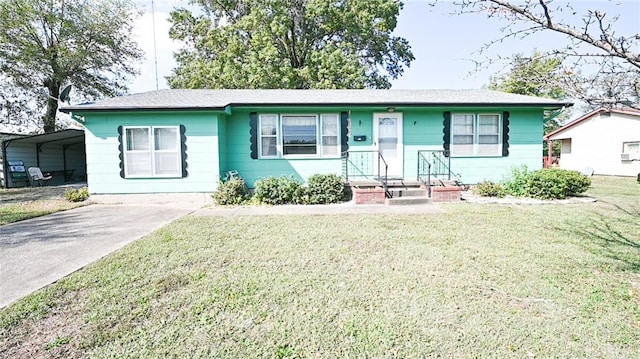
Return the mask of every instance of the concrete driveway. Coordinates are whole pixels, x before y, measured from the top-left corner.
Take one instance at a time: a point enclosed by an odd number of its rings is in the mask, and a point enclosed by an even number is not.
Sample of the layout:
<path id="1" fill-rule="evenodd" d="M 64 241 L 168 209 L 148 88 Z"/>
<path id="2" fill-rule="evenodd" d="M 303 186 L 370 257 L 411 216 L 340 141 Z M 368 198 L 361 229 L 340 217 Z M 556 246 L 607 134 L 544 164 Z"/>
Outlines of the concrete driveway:
<path id="1" fill-rule="evenodd" d="M 36 290 L 54 282 L 168 223 L 197 209 L 193 206 L 141 205 L 106 205 L 97 204 L 6 225 L 0 227 L 0 308 Z"/>

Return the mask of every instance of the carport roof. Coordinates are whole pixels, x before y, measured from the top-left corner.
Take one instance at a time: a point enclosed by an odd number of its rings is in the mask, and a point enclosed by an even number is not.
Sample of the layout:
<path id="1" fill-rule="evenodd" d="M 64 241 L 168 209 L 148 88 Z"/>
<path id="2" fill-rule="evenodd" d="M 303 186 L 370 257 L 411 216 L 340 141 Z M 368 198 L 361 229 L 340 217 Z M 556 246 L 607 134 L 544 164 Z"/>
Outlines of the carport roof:
<path id="1" fill-rule="evenodd" d="M 37 144 L 52 143 L 65 145 L 66 144 L 73 144 L 81 142 L 84 142 L 84 130 L 72 129 L 63 130 L 49 133 L 13 138 L 6 140 L 4 145 L 7 146 L 12 142 L 27 143 Z"/>

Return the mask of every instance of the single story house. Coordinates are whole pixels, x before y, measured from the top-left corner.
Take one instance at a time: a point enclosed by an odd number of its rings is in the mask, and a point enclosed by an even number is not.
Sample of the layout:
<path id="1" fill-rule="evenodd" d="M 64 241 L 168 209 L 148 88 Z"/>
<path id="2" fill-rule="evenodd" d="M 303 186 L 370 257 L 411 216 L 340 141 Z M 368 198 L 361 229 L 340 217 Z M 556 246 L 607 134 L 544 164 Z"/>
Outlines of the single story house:
<path id="1" fill-rule="evenodd" d="M 631 108 L 611 109 L 600 108 L 586 114 L 545 136 L 545 140 L 552 142 L 556 141 L 561 143 L 558 165 L 561 168 L 588 172 L 603 175 L 636 176 L 640 173 L 640 111 Z"/>
<path id="2" fill-rule="evenodd" d="M 350 179 L 360 177 L 376 180 L 388 178 L 417 180 L 429 172 L 436 174 L 451 170 L 469 185 L 484 180 L 500 180 L 509 174 L 514 166 L 526 165 L 531 169 L 542 168 L 543 111 L 573 105 L 563 101 L 484 90 L 203 90 L 171 89 L 136 94 L 60 108 L 85 126 L 88 185 L 91 194 L 191 192 L 212 192 L 228 171 L 237 171 L 252 188 L 261 177 L 288 175 L 303 180 L 316 173 L 332 173 L 345 175 Z"/>

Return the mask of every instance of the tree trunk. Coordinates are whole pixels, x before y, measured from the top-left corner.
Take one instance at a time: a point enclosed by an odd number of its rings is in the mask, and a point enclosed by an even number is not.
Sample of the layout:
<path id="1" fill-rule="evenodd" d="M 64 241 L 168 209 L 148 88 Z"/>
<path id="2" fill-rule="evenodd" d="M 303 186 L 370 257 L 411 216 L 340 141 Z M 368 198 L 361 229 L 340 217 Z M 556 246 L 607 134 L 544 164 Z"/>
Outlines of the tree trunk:
<path id="1" fill-rule="evenodd" d="M 58 101 L 60 89 L 60 86 L 57 82 L 53 81 L 47 85 L 48 89 L 47 109 L 43 119 L 44 126 L 43 127 L 45 133 L 55 132 L 56 128 L 56 117 L 58 106 Z"/>

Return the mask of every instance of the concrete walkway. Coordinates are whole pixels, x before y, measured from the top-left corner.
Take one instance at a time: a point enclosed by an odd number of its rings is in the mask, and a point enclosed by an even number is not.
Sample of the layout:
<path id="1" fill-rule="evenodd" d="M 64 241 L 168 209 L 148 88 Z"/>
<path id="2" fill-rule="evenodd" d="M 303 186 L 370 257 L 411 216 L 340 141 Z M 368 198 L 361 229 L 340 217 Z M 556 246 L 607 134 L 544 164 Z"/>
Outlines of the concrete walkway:
<path id="1" fill-rule="evenodd" d="M 274 206 L 202 207 L 206 203 L 195 201 L 171 201 L 168 197 L 159 202 L 143 205 L 127 203 L 111 204 L 95 204 L 7 225 L 0 226 L 0 308 L 4 307 L 16 300 L 61 278 L 121 248 L 127 244 L 151 232 L 184 215 L 205 216 L 311 215 L 352 214 L 418 214 L 441 213 L 441 209 L 433 205 L 403 206 L 368 205 L 356 205 L 352 202 L 332 205 L 320 205 L 312 206 L 294 205 Z M 142 198 L 137 198 L 133 203 L 151 203 Z"/>
<path id="2" fill-rule="evenodd" d="M 200 207 L 198 206 L 176 206 L 104 205 L 97 204 L 10 224 L 0 226 L 0 308 L 81 268 L 105 256 L 135 240 Z"/>

